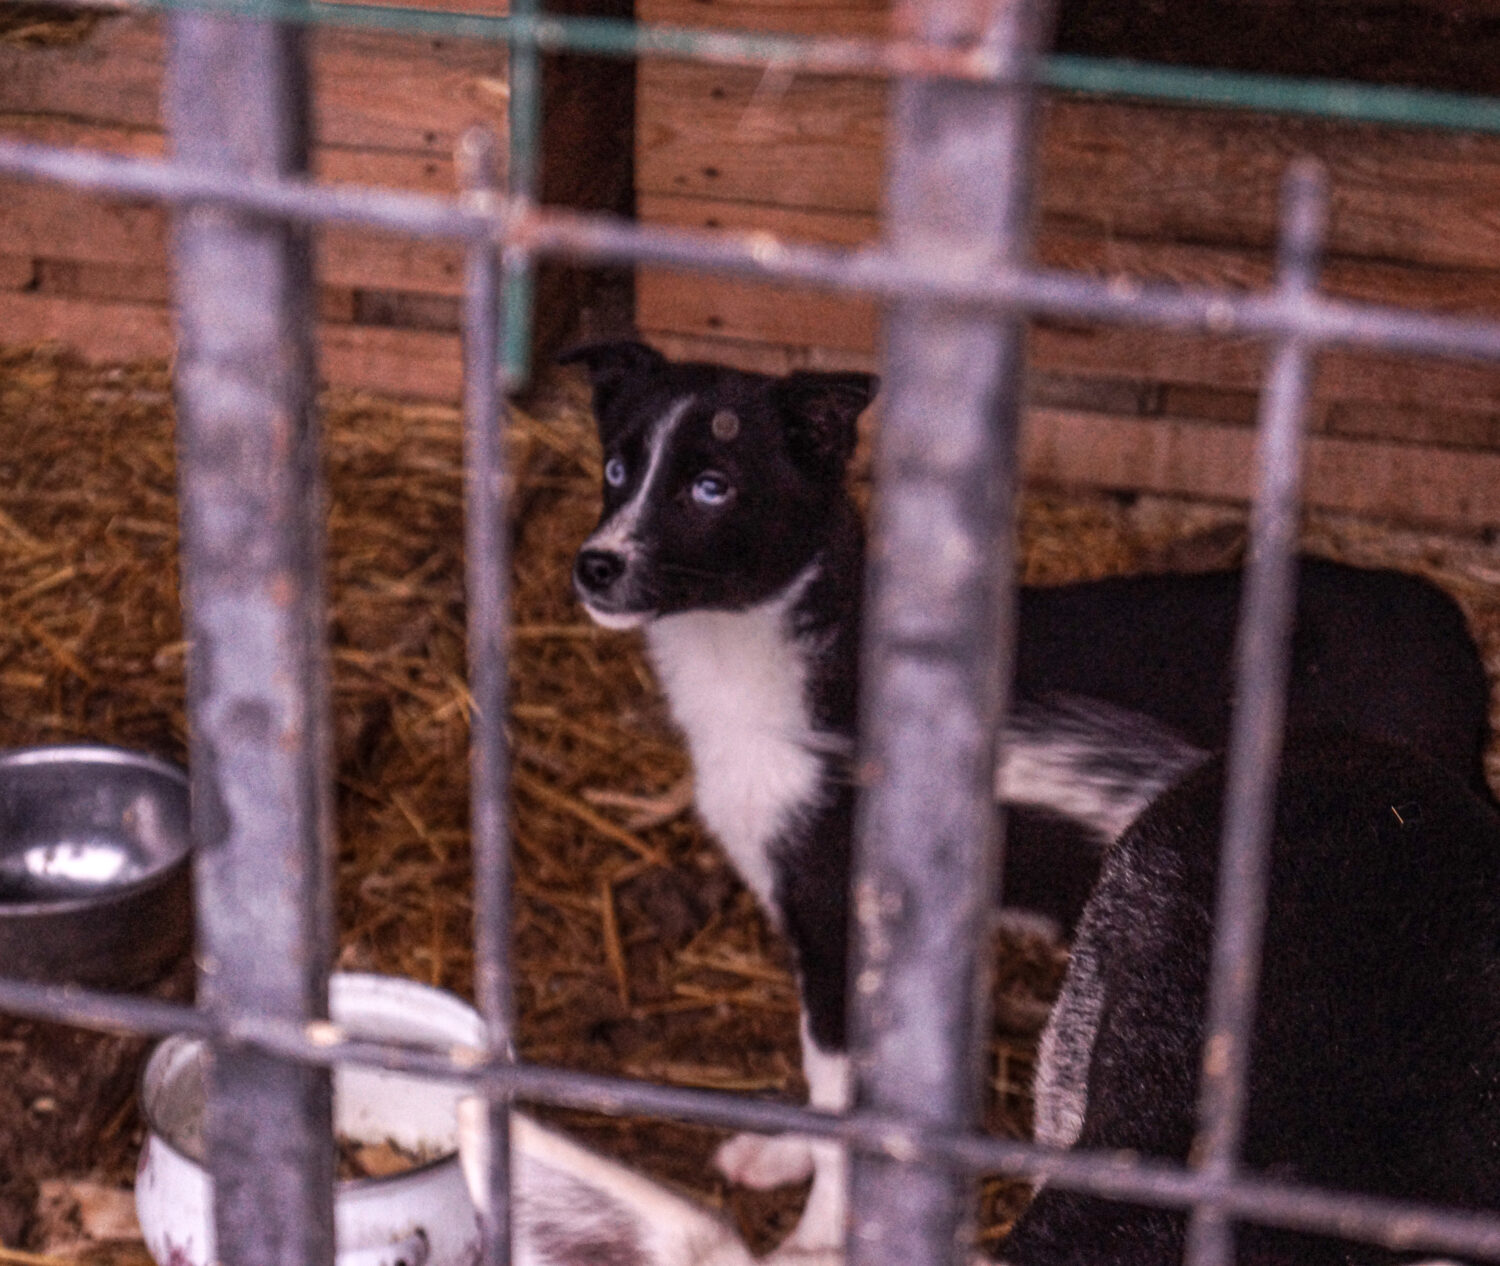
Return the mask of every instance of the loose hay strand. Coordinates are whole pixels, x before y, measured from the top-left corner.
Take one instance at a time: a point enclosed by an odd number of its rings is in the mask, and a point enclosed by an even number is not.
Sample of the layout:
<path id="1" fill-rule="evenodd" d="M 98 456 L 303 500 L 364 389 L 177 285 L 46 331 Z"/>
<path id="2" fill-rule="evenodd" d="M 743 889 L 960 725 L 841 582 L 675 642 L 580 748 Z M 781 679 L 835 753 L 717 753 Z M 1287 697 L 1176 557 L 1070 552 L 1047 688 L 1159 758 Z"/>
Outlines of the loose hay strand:
<path id="1" fill-rule="evenodd" d="M 629 1011 L 632 1006 L 628 967 L 620 936 L 615 904 L 614 885 L 607 876 L 601 881 L 598 901 L 606 956 L 616 985 L 622 1010 Z"/>
<path id="2" fill-rule="evenodd" d="M 618 826 L 580 800 L 556 789 L 523 771 L 518 770 L 513 773 L 513 780 L 519 789 L 551 806 L 564 812 L 599 834 L 624 846 L 641 859 L 656 864 L 665 864 L 666 859 L 660 851 L 648 845 L 633 833 Z"/>

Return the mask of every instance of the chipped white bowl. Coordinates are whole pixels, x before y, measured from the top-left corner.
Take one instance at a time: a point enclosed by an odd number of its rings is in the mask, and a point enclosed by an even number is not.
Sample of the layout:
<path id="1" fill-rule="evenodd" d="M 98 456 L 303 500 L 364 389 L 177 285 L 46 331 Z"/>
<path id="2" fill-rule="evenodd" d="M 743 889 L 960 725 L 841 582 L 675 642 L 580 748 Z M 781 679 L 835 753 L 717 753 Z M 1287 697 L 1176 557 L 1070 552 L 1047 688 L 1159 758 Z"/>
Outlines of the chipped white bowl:
<path id="1" fill-rule="evenodd" d="M 462 1084 L 365 1068 L 339 1068 L 334 1073 L 334 1123 L 339 1136 L 373 1144 L 387 1141 L 434 1158 L 392 1176 L 339 1180 L 334 1193 L 337 1266 L 471 1266 L 480 1254 L 480 1227 L 457 1157 L 457 1106 L 465 1092 Z M 149 1128 L 136 1182 L 137 1214 L 148 1249 L 159 1266 L 207 1266 L 217 1260 L 212 1218 L 213 1184 L 202 1162 L 207 1048 L 201 1040 L 176 1034 L 156 1046 L 142 1077 L 141 1106 Z M 442 1047 L 482 1044 L 483 1028 L 477 1012 L 453 995 L 405 978 L 341 972 L 330 977 L 330 1017 L 352 1036 Z"/>

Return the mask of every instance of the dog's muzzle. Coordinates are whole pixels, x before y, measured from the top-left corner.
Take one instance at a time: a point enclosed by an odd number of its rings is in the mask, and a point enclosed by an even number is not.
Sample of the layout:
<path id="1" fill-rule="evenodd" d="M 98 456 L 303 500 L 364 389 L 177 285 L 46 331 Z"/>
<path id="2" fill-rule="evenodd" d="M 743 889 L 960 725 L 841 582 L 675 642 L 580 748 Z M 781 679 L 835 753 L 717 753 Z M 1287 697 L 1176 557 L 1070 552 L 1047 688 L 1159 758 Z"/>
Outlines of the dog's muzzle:
<path id="1" fill-rule="evenodd" d="M 616 552 L 597 549 L 583 549 L 577 556 L 574 569 L 574 578 L 581 595 L 587 598 L 604 598 L 623 575 L 626 569 L 626 560 Z"/>

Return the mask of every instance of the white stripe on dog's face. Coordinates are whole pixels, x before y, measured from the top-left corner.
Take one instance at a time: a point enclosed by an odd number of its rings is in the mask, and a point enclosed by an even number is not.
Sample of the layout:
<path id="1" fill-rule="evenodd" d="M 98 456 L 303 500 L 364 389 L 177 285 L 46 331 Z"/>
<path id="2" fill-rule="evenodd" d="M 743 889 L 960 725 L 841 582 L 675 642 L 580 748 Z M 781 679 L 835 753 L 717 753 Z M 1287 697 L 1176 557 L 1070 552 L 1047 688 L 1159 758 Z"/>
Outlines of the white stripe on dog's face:
<path id="1" fill-rule="evenodd" d="M 694 397 L 686 396 L 675 402 L 654 424 L 645 446 L 647 457 L 646 469 L 633 494 L 584 542 L 583 549 L 607 551 L 617 554 L 625 561 L 627 570 L 637 562 L 640 552 L 640 543 L 636 534 L 644 509 L 649 503 L 661 474 L 665 454 Z"/>

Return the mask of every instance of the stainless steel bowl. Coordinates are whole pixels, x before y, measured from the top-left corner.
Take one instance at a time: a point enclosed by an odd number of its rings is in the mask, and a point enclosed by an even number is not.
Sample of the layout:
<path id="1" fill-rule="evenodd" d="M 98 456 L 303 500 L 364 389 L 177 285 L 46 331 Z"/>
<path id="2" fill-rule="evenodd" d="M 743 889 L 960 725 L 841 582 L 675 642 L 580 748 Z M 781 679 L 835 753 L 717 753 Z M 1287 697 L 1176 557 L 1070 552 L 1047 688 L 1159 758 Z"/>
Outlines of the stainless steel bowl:
<path id="1" fill-rule="evenodd" d="M 189 861 L 191 846 L 187 776 L 178 766 L 141 753 L 101 745 L 67 745 L 0 752 L 0 975 L 43 981 L 126 987 L 150 981 L 190 945 L 192 936 Z"/>

